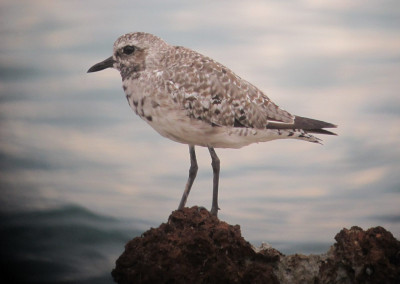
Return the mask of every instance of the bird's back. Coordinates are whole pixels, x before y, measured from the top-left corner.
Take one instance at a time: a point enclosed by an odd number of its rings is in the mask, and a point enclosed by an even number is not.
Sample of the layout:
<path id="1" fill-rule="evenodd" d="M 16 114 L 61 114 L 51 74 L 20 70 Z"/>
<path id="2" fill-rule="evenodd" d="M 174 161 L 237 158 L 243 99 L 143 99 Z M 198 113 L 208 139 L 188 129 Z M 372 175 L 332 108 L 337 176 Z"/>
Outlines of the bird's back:
<path id="1" fill-rule="evenodd" d="M 192 50 L 182 47 L 174 47 L 168 55 L 169 60 L 166 60 L 165 68 L 162 73 L 163 79 L 167 86 L 168 93 L 173 94 L 175 102 L 185 109 L 187 113 L 191 118 L 198 119 L 216 126 L 243 127 L 247 127 L 259 129 L 265 129 L 269 121 L 288 123 L 293 123 L 294 116 L 279 107 L 275 104 L 261 91 L 253 85 L 238 76 L 228 68 L 217 62 Z"/>

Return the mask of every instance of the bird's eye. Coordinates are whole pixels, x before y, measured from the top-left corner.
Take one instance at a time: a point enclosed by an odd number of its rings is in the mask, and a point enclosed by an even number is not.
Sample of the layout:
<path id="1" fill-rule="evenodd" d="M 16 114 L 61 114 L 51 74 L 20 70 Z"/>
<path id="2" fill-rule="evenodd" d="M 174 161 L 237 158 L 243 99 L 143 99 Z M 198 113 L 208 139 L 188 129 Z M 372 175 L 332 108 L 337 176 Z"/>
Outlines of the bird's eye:
<path id="1" fill-rule="evenodd" d="M 133 46 L 125 46 L 123 49 L 123 53 L 127 55 L 128 55 L 132 54 L 135 50 L 135 47 Z"/>

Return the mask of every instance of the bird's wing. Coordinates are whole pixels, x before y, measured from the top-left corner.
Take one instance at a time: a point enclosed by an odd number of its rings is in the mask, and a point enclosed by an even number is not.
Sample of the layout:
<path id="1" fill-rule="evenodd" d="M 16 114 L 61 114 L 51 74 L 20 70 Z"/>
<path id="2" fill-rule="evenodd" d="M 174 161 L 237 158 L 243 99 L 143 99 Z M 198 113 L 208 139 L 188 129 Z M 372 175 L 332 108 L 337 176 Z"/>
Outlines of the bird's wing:
<path id="1" fill-rule="evenodd" d="M 172 64 L 164 71 L 163 78 L 169 83 L 167 87 L 169 93 L 173 93 L 174 101 L 184 109 L 190 117 L 204 121 L 214 125 L 221 126 L 249 127 L 261 129 L 265 129 L 269 123 L 276 123 L 284 125 L 294 125 L 294 116 L 282 109 L 272 102 L 269 98 L 253 85 L 242 79 L 227 68 L 211 59 L 188 49 L 180 48 L 180 58 L 176 64 Z"/>

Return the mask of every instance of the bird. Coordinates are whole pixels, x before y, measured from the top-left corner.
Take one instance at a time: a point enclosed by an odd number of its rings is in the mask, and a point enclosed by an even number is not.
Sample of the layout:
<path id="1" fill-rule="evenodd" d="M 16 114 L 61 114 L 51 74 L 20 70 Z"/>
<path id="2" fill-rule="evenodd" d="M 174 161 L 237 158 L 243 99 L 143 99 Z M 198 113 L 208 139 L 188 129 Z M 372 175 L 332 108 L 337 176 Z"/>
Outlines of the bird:
<path id="1" fill-rule="evenodd" d="M 263 92 L 255 86 L 237 75 L 233 71 L 216 61 L 189 48 L 169 44 L 159 37 L 146 32 L 134 32 L 122 35 L 114 43 L 112 56 L 92 66 L 87 73 L 97 72 L 109 68 L 113 68 L 119 71 L 122 78 L 122 86 L 129 104 L 135 113 L 161 135 L 174 141 L 188 145 L 190 157 L 189 175 L 178 208 L 183 209 L 197 174 L 198 168 L 195 150 L 195 146 L 208 147 L 213 173 L 213 187 L 211 215 L 218 216 L 218 195 L 220 164 L 215 148 L 231 148 L 236 149 L 255 143 L 287 138 L 304 140 L 315 143 L 321 143 L 320 139 L 311 134 L 337 135 L 324 128 L 334 128 L 338 125 L 318 120 L 291 114 L 277 105 Z"/>

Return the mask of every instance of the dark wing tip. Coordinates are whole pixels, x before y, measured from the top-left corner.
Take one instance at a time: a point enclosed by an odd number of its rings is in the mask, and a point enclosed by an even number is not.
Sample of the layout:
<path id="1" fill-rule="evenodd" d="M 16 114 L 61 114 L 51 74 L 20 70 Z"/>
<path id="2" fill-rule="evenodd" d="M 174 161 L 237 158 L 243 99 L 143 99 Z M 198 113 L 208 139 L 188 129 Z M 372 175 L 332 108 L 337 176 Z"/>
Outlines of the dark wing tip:
<path id="1" fill-rule="evenodd" d="M 335 128 L 338 126 L 337 125 L 318 120 L 303 117 L 299 116 L 295 116 L 294 123 L 292 124 L 281 123 L 271 122 L 268 123 L 267 128 L 272 129 L 300 129 L 305 131 L 306 132 L 311 133 L 331 135 L 337 135 L 336 133 L 323 129 L 326 128 Z"/>
<path id="2" fill-rule="evenodd" d="M 299 116 L 295 116 L 294 128 L 297 129 L 305 129 L 303 130 L 312 129 L 331 128 L 335 128 L 338 126 L 331 123 L 326 122 L 314 119 L 307 118 Z"/>
<path id="3" fill-rule="evenodd" d="M 333 135 L 337 136 L 338 134 L 335 133 L 324 129 L 310 129 L 308 130 L 304 130 L 308 133 L 318 134 Z"/>
<path id="4" fill-rule="evenodd" d="M 318 120 L 303 117 L 299 116 L 295 116 L 294 128 L 297 129 L 302 129 L 310 133 L 324 134 L 331 135 L 337 135 L 337 134 L 330 131 L 328 131 L 322 128 L 337 128 L 337 125 L 330 123 Z"/>

